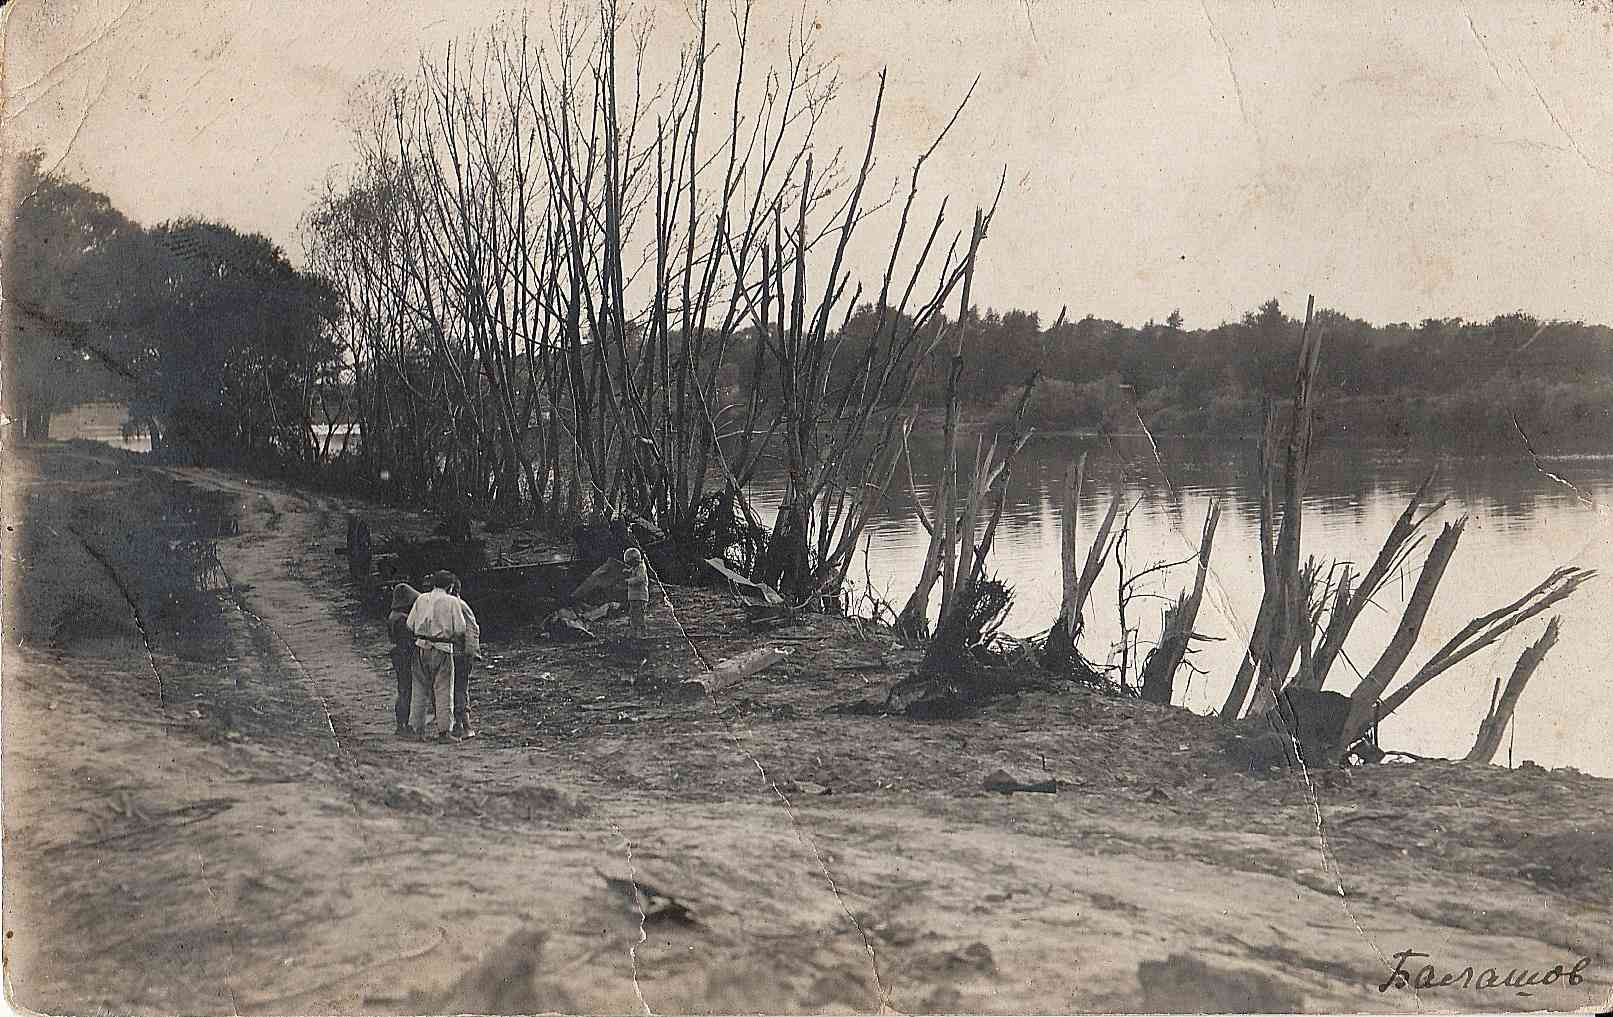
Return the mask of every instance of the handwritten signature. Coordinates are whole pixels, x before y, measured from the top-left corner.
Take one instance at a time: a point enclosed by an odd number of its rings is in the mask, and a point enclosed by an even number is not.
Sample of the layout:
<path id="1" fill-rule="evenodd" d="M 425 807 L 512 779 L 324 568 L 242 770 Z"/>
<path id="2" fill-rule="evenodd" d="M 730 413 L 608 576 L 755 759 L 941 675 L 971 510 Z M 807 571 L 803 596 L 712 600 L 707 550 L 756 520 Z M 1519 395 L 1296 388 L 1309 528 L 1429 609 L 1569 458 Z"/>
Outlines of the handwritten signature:
<path id="1" fill-rule="evenodd" d="M 1561 980 L 1572 986 L 1583 984 L 1585 971 L 1591 963 L 1590 956 L 1581 957 L 1570 967 L 1559 964 L 1547 969 L 1511 968 L 1503 976 L 1495 966 L 1477 969 L 1470 965 L 1458 971 L 1438 971 L 1433 964 L 1424 965 L 1414 971 L 1407 966 L 1411 958 L 1427 958 L 1431 955 L 1407 949 L 1392 955 L 1396 962 L 1395 971 L 1377 988 L 1381 994 L 1393 988 L 1418 990 L 1445 987 L 1470 988 L 1478 990 L 1513 989 L 1521 996 L 1533 995 L 1526 989 L 1539 985 L 1551 985 Z"/>

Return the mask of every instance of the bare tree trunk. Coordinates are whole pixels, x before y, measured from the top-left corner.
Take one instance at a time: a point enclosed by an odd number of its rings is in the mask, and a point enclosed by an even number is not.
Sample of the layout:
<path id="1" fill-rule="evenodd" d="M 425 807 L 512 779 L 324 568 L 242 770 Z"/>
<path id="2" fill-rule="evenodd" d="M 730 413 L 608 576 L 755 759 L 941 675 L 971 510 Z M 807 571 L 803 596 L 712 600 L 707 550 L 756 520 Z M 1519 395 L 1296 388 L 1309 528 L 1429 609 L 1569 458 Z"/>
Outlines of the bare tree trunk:
<path id="1" fill-rule="evenodd" d="M 1453 523 L 1446 524 L 1432 546 L 1397 629 L 1378 661 L 1351 694 L 1351 708 L 1338 746 L 1346 750 L 1365 732 L 1373 715 L 1373 706 L 1382 696 L 1414 646 L 1434 594 L 1465 527 L 1466 516 Z"/>
<path id="2" fill-rule="evenodd" d="M 953 350 L 948 366 L 945 416 L 943 426 L 943 475 L 942 489 L 948 493 L 949 501 L 938 504 L 936 511 L 936 524 L 941 540 L 940 567 L 941 600 L 940 617 L 944 618 L 953 603 L 958 569 L 957 525 L 950 501 L 953 492 L 958 489 L 957 464 L 957 433 L 961 408 L 958 386 L 963 367 L 963 351 L 976 256 L 984 231 L 981 212 L 977 208 L 965 269 Z M 966 540 L 973 541 L 973 533 L 968 531 Z"/>
<path id="3" fill-rule="evenodd" d="M 1220 715 L 1229 721 L 1241 715 L 1251 684 L 1255 690 L 1250 703 L 1251 713 L 1268 707 L 1286 680 L 1303 633 L 1307 605 L 1300 579 L 1300 558 L 1303 491 L 1313 433 L 1315 383 L 1321 348 L 1321 328 L 1314 328 L 1314 295 L 1308 301 L 1281 471 L 1276 463 L 1277 411 L 1272 401 L 1267 402 L 1260 450 L 1261 470 L 1260 534 L 1264 590 L 1249 647 Z"/>
<path id="4" fill-rule="evenodd" d="M 1064 592 L 1060 613 L 1048 635 L 1043 654 L 1043 665 L 1053 669 L 1065 669 L 1076 657 L 1076 643 L 1082 629 L 1082 615 L 1085 605 L 1109 555 L 1111 534 L 1125 496 L 1124 488 L 1117 478 L 1105 515 L 1088 548 L 1084 563 L 1079 572 L 1074 569 L 1075 557 L 1079 550 L 1078 533 L 1078 501 L 1084 482 L 1085 455 L 1078 462 L 1074 477 L 1067 471 L 1062 515 L 1064 524 L 1061 553 L 1061 567 Z"/>
<path id="5" fill-rule="evenodd" d="M 1302 585 L 1300 571 L 1302 503 L 1313 433 L 1315 384 L 1321 349 L 1321 328 L 1313 329 L 1314 296 L 1308 297 L 1301 342 L 1300 358 L 1281 476 L 1282 521 L 1274 550 L 1272 575 L 1276 584 L 1271 620 L 1276 623 L 1269 628 L 1251 709 L 1258 712 L 1269 708 L 1286 680 L 1305 628 L 1304 619 L 1308 606 Z"/>
<path id="6" fill-rule="evenodd" d="M 1536 616 L 1567 597 L 1597 573 L 1564 566 L 1554 571 L 1544 581 L 1516 601 L 1474 620 L 1449 641 L 1403 686 L 1384 700 L 1377 716 L 1388 716 L 1427 683 L 1461 661 L 1494 642 L 1511 629 Z"/>
<path id="7" fill-rule="evenodd" d="M 1028 404 L 1040 375 L 1037 371 L 1026 381 L 1010 427 L 1008 448 L 999 457 L 996 437 L 988 449 L 977 451 L 975 467 L 956 537 L 958 553 L 948 599 L 944 601 L 935 634 L 919 670 L 921 675 L 944 675 L 958 670 L 970 648 L 984 635 L 994 619 L 981 606 L 987 603 L 997 610 L 1006 610 L 1009 601 L 985 590 L 985 567 L 1004 508 L 1013 462 L 1031 435 L 1020 430 Z M 978 547 L 974 536 L 984 501 L 995 490 L 996 499 Z"/>
<path id="8" fill-rule="evenodd" d="M 920 639 L 929 637 L 928 608 L 930 595 L 940 575 L 945 532 L 940 518 L 951 511 L 950 470 L 943 469 L 936 497 L 936 511 L 933 523 L 919 496 L 913 478 L 910 456 L 908 458 L 908 476 L 910 496 L 917 516 L 930 537 L 925 559 L 919 579 L 897 618 L 895 628 L 904 638 Z M 907 438 L 904 434 L 904 452 Z"/>
<path id="9" fill-rule="evenodd" d="M 1183 663 L 1191 641 L 1207 578 L 1212 545 L 1220 514 L 1220 502 L 1212 501 L 1208 510 L 1199 548 L 1197 572 L 1191 594 L 1180 595 L 1176 603 L 1166 611 L 1159 644 L 1148 654 L 1143 667 L 1141 697 L 1146 701 L 1167 705 L 1171 702 L 1175 673 Z"/>
<path id="10" fill-rule="evenodd" d="M 1397 564 L 1403 564 L 1407 553 L 1413 548 L 1412 537 L 1425 521 L 1446 504 L 1442 500 L 1426 513 L 1417 515 L 1435 475 L 1431 473 L 1416 490 L 1390 532 L 1373 563 L 1356 586 L 1351 568 L 1345 565 L 1334 596 L 1334 602 L 1323 637 L 1296 679 L 1298 687 L 1314 690 L 1322 689 L 1332 666 L 1341 652 L 1345 641 L 1356 620 Z"/>
<path id="11" fill-rule="evenodd" d="M 1084 484 L 1087 453 L 1083 451 L 1074 466 L 1066 470 L 1061 505 L 1061 533 L 1060 566 L 1062 598 L 1060 610 L 1044 646 L 1043 657 L 1045 666 L 1061 669 L 1072 659 L 1081 616 L 1080 573 L 1078 565 L 1079 545 L 1079 503 Z"/>
<path id="12" fill-rule="evenodd" d="M 1503 692 L 1498 675 L 1489 711 L 1480 726 L 1473 748 L 1464 759 L 1468 762 L 1490 763 L 1498 749 L 1507 726 L 1511 720 L 1518 700 L 1534 672 L 1557 641 L 1559 633 L 1559 618 L 1554 616 L 1548 624 L 1541 638 L 1523 651 Z M 1495 693 L 1501 693 L 1498 702 Z"/>

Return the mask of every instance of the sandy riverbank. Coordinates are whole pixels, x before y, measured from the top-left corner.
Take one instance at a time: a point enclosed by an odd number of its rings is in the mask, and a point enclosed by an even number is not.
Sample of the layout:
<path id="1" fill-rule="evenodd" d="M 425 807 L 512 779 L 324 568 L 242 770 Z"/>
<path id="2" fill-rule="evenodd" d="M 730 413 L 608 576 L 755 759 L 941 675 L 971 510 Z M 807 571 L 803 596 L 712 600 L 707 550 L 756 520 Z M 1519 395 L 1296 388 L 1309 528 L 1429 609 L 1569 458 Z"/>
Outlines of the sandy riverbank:
<path id="1" fill-rule="evenodd" d="M 4 732 L 6 971 L 14 1001 L 45 1012 L 781 1012 L 1257 1009 L 1413 1010 L 1584 1009 L 1613 1002 L 1613 782 L 1570 773 L 1433 763 L 1277 778 L 1240 774 L 1219 754 L 1214 720 L 1077 691 L 1008 698 L 972 720 L 928 723 L 823 712 L 895 681 L 914 657 L 880 633 L 832 619 L 758 637 L 719 594 L 675 589 L 655 604 L 649 653 L 629 653 L 619 619 L 604 622 L 601 641 L 562 646 L 537 638 L 535 623 L 500 633 L 477 691 L 480 738 L 450 747 L 394 739 L 384 632 L 358 599 L 334 550 L 351 504 L 215 471 L 151 469 L 119 454 L 73 444 L 7 453 Z M 188 491 L 221 492 L 239 508 L 239 535 L 216 539 L 229 587 L 215 613 L 159 588 L 141 536 Z M 1425 953 L 1440 972 L 1581 969 L 1528 988 L 1381 988 L 1404 949 Z M 676 696 L 676 679 L 760 641 L 790 645 L 788 661 L 712 700 Z M 695 909 L 699 925 L 648 922 L 605 877 L 649 883 Z M 980 788 L 996 768 L 1060 783 L 1058 794 L 998 796 Z M 369 506 L 369 517 L 401 533 L 426 522 Z"/>

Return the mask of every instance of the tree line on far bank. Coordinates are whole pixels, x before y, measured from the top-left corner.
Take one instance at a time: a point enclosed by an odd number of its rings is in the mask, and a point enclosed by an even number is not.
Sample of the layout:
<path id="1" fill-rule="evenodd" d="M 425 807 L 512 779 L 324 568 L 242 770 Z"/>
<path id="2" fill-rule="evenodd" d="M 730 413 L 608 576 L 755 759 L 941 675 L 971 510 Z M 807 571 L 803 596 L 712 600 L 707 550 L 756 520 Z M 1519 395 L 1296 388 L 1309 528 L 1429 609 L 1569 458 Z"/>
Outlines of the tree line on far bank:
<path id="1" fill-rule="evenodd" d="M 1376 325 L 1338 311 L 1319 310 L 1314 324 L 1326 337 L 1330 353 L 1318 382 L 1323 394 L 1316 409 L 1318 436 L 1349 442 L 1474 450 L 1519 446 L 1521 429 L 1536 449 L 1604 447 L 1613 437 L 1613 327 L 1567 321 L 1544 321 L 1520 311 L 1477 322 L 1454 318 Z M 1025 411 L 1024 422 L 1040 431 L 1098 431 L 1233 436 L 1259 435 L 1265 397 L 1285 398 L 1302 325 L 1273 299 L 1232 322 L 1188 330 L 1178 312 L 1136 327 L 1092 316 L 1045 325 L 1036 312 L 972 309 L 967 331 L 980 356 L 967 364 L 959 381 L 959 394 L 975 415 L 1002 425 L 1012 414 L 1025 378 L 1038 369 L 1042 375 Z M 921 404 L 938 409 L 945 404 L 943 362 L 928 363 L 915 389 Z M 847 322 L 853 335 L 870 327 L 861 311 Z"/>

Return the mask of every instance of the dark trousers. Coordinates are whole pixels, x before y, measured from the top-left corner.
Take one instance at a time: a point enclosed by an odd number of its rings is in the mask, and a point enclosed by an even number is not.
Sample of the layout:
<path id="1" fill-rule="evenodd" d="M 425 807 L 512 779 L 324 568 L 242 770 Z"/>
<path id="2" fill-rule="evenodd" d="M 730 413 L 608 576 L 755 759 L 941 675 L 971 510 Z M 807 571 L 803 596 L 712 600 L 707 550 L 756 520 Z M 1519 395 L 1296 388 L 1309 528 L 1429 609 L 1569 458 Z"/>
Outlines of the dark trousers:
<path id="1" fill-rule="evenodd" d="M 468 688 L 474 661 L 468 655 L 455 652 L 454 657 L 453 707 L 454 715 L 454 727 L 462 732 L 470 731 L 469 701 Z"/>
<path id="2" fill-rule="evenodd" d="M 412 695 L 412 664 L 414 649 L 412 645 L 395 646 L 390 653 L 396 681 L 395 718 L 397 727 L 402 728 L 408 726 Z"/>

